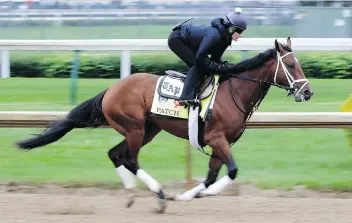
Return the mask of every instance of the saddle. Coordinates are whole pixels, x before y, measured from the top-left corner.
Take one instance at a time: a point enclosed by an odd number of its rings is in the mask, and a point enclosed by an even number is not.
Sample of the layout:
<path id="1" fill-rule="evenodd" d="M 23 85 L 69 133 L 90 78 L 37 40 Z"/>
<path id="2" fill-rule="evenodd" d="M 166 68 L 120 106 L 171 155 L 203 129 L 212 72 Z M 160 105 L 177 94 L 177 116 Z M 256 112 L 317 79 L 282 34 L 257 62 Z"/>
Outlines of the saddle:
<path id="1" fill-rule="evenodd" d="M 177 71 L 171 70 L 164 71 L 167 75 L 163 77 L 159 85 L 157 90 L 159 95 L 166 98 L 178 100 L 181 96 L 186 75 Z M 208 75 L 204 80 L 197 88 L 197 96 L 198 100 L 201 100 L 206 98 L 210 96 L 212 92 L 213 88 L 215 84 L 215 80 L 214 75 Z"/>

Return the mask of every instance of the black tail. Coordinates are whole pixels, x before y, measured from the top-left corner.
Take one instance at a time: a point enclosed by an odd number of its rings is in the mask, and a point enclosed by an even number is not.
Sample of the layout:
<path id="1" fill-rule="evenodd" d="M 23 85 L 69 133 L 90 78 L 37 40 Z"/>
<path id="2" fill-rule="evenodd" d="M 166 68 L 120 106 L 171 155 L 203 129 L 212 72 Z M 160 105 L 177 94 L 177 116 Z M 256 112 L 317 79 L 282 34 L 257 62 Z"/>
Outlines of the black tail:
<path id="1" fill-rule="evenodd" d="M 23 149 L 29 150 L 38 147 L 44 146 L 58 140 L 75 128 L 85 128 L 90 127 L 95 128 L 101 126 L 107 122 L 102 111 L 102 99 L 105 94 L 107 90 L 105 90 L 100 93 L 94 97 L 83 102 L 70 111 L 68 115 L 64 118 L 56 121 L 48 126 L 42 133 L 32 138 L 14 143 L 18 148 Z"/>

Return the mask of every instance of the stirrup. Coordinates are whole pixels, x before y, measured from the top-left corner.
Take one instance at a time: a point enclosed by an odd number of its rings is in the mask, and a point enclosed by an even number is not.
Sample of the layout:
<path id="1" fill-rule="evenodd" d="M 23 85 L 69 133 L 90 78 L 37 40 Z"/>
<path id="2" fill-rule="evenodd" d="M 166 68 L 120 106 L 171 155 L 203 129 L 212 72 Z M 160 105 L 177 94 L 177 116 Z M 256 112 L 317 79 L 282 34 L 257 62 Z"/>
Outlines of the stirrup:
<path id="1" fill-rule="evenodd" d="M 199 101 L 196 97 L 196 99 L 192 99 L 180 100 L 178 101 L 179 105 L 184 106 L 185 106 L 186 109 L 188 106 L 192 106 L 195 107 L 200 105 L 200 99 Z"/>

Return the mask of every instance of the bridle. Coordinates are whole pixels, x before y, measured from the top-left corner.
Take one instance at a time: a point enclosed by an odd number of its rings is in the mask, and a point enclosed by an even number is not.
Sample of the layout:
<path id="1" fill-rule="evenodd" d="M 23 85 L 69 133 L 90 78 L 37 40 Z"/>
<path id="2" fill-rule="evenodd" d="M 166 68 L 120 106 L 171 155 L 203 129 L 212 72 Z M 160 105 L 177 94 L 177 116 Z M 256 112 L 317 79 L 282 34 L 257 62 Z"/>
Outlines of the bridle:
<path id="1" fill-rule="evenodd" d="M 274 83 L 277 84 L 276 81 L 280 64 L 281 64 L 282 67 L 287 80 L 289 84 L 289 92 L 295 96 L 299 94 L 302 90 L 308 83 L 308 80 L 304 78 L 305 79 L 299 79 L 295 80 L 287 69 L 285 64 L 284 64 L 282 59 L 286 56 L 291 54 L 294 52 L 289 52 L 282 56 L 281 56 L 279 52 L 277 52 L 277 58 L 278 60 L 274 78 Z M 299 83 L 300 82 L 304 82 L 304 83 L 297 91 L 297 89 L 294 85 L 295 83 Z"/>
<path id="2" fill-rule="evenodd" d="M 287 69 L 282 59 L 288 55 L 293 53 L 294 52 L 289 52 L 282 56 L 281 56 L 279 52 L 277 52 L 277 64 L 275 73 L 274 78 L 274 83 L 261 80 L 250 77 L 240 75 L 236 74 L 228 74 L 229 77 L 236 78 L 253 82 L 263 85 L 263 84 L 273 86 L 292 92 L 291 94 L 298 95 L 296 94 L 300 93 L 303 88 L 308 84 L 308 80 L 306 79 L 302 79 L 294 80 L 294 79 Z M 277 84 L 276 80 L 277 78 L 280 65 L 282 66 L 289 86 L 285 86 L 283 85 Z M 294 84 L 300 82 L 305 82 L 300 89 L 296 89 L 298 88 L 294 86 Z"/>
<path id="3" fill-rule="evenodd" d="M 294 95 L 295 96 L 299 94 L 302 90 L 308 83 L 308 79 L 299 79 L 295 80 L 287 69 L 282 59 L 288 55 L 292 54 L 294 52 L 289 52 L 282 56 L 281 56 L 279 52 L 277 52 L 277 64 L 274 77 L 274 82 L 269 82 L 257 79 L 250 77 L 234 74 L 228 74 L 228 76 L 232 78 L 236 78 L 253 82 L 257 83 L 263 86 L 263 85 L 267 86 L 267 90 L 263 93 L 262 91 L 262 94 L 258 101 L 254 104 L 252 109 L 250 112 L 246 112 L 241 109 L 238 105 L 232 93 L 232 83 L 230 80 L 229 83 L 230 93 L 234 102 L 240 111 L 248 116 L 248 117 L 247 121 L 256 109 L 257 110 L 261 102 L 264 98 L 268 91 L 270 86 L 274 86 L 285 90 L 289 92 L 288 96 Z M 289 86 L 285 86 L 283 85 L 277 84 L 277 78 L 280 64 L 283 70 Z M 294 86 L 295 84 L 300 82 L 304 82 L 304 83 L 298 90 L 298 87 Z"/>

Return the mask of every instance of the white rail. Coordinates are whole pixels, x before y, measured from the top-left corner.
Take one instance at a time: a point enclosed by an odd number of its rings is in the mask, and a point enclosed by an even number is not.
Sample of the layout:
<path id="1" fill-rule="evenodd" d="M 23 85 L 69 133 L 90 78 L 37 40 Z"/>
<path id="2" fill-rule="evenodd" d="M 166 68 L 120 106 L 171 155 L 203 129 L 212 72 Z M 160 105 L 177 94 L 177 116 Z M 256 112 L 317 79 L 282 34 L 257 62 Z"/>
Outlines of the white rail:
<path id="1" fill-rule="evenodd" d="M 140 51 L 151 50 L 169 50 L 167 43 L 167 39 L 99 39 L 95 40 L 0 40 L 0 50 L 21 50 L 42 51 L 47 50 L 51 51 L 62 50 L 99 50 L 103 51 L 120 50 Z M 293 46 L 293 51 L 352 51 L 352 38 L 292 38 Z M 232 46 L 226 49 L 230 51 L 245 50 L 265 50 L 274 47 L 274 42 L 275 38 L 243 38 L 237 42 L 233 42 Z M 286 38 L 278 38 L 279 41 L 286 43 Z"/>
<path id="2" fill-rule="evenodd" d="M 352 128 L 352 112 L 255 112 L 248 123 L 248 127 L 251 128 Z M 43 112 L 21 111 L 17 111 L 13 112 L 9 111 L 2 111 L 0 114 L 0 127 L 14 127 L 18 128 L 25 127 L 44 127 L 56 119 L 63 118 L 68 112 Z"/>
<path id="3" fill-rule="evenodd" d="M 101 39 L 97 40 L 0 40 L 1 62 L 1 77 L 6 78 L 10 77 L 10 67 L 9 52 L 12 51 L 82 51 L 96 50 L 94 51 L 121 51 L 121 78 L 125 77 L 129 75 L 131 66 L 130 51 L 169 51 L 166 39 Z M 352 51 L 352 38 L 293 38 L 293 51 Z M 239 41 L 233 43 L 231 47 L 228 48 L 229 51 L 262 51 L 274 47 L 274 42 L 275 38 L 244 38 Z M 278 40 L 284 43 L 286 42 L 286 38 L 279 38 Z"/>

